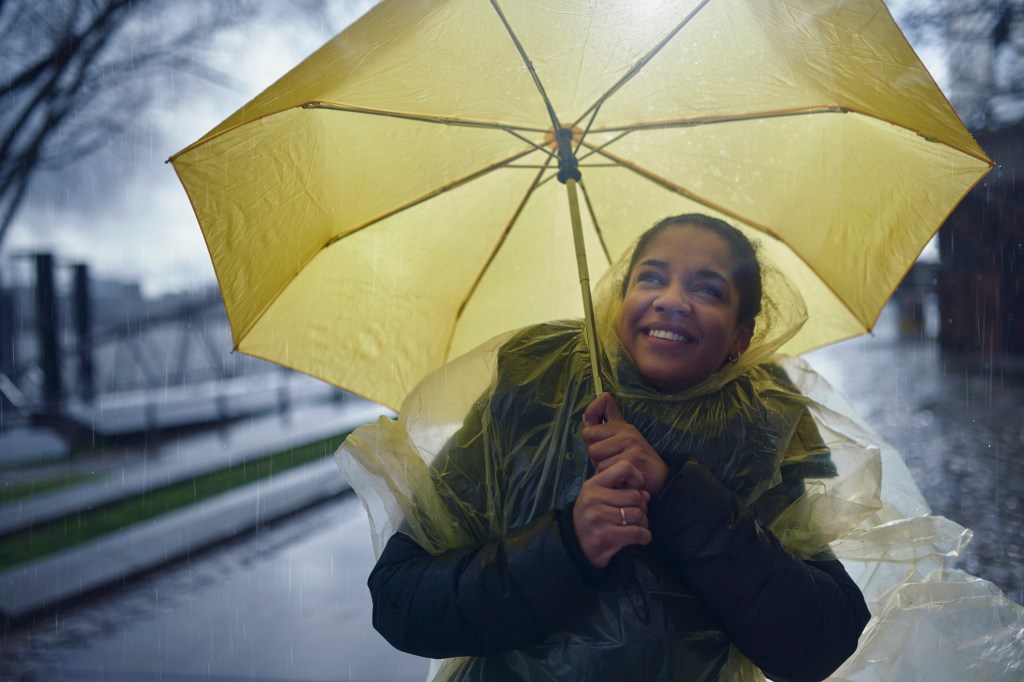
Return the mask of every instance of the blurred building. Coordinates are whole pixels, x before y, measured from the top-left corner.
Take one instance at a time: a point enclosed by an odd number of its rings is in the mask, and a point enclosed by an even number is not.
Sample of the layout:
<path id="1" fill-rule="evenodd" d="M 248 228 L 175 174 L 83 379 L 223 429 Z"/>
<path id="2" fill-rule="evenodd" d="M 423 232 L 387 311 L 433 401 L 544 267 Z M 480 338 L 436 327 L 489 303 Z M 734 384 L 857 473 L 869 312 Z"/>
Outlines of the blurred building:
<path id="1" fill-rule="evenodd" d="M 966 363 L 1024 369 L 1024 181 L 1024 80 L 1024 0 L 960 0 L 956 3 L 917 3 L 902 23 L 911 40 L 925 36 L 945 42 L 950 102 L 997 166 L 963 201 L 939 232 L 940 266 L 937 279 L 939 306 L 938 342 L 945 353 Z"/>

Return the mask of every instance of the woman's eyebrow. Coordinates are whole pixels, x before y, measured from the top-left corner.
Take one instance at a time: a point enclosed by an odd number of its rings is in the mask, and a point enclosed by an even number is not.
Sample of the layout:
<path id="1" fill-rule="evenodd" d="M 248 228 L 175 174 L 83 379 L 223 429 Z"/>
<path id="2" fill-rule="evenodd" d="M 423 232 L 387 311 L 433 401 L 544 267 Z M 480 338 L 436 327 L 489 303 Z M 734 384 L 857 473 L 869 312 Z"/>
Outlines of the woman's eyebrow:
<path id="1" fill-rule="evenodd" d="M 639 264 L 642 266 L 646 266 L 664 269 L 668 268 L 667 262 L 661 260 L 655 259 L 645 259 Z"/>
<path id="2" fill-rule="evenodd" d="M 728 284 L 730 281 L 728 277 L 722 273 L 715 270 L 707 269 L 701 269 L 695 273 L 696 277 L 704 279 L 716 279 Z"/>

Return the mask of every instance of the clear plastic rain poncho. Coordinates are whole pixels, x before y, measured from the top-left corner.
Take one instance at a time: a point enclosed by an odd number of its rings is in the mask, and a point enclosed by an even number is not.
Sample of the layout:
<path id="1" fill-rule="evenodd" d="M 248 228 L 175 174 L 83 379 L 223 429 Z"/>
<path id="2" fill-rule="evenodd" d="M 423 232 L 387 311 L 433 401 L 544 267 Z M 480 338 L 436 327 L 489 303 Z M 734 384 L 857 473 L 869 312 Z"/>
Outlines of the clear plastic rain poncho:
<path id="1" fill-rule="evenodd" d="M 643 432 L 657 452 L 679 451 L 709 467 L 796 556 L 809 558 L 831 549 L 861 587 L 874 617 L 861 638 L 861 646 L 830 680 L 954 679 L 1021 679 L 1024 674 L 1024 614 L 991 584 L 950 568 L 971 533 L 945 518 L 933 517 L 899 456 L 854 414 L 851 407 L 800 359 L 776 357 L 775 351 L 800 328 L 807 316 L 800 297 L 777 270 L 763 266 L 764 298 L 751 346 L 737 364 L 728 364 L 696 387 L 673 395 L 647 387 L 614 332 L 628 256 L 606 273 L 595 294 L 602 377 L 626 418 Z M 432 554 L 494 540 L 544 514 L 571 504 L 589 472 L 586 451 L 579 435 L 582 411 L 595 395 L 580 321 L 566 321 L 529 328 L 497 338 L 429 375 L 405 400 L 397 420 L 383 418 L 352 433 L 337 453 L 338 464 L 368 510 L 377 556 L 392 533 L 401 529 Z M 508 664 L 533 680 L 585 669 L 588 649 L 555 642 L 546 662 L 534 669 L 510 651 Z M 595 629 L 611 632 L 608 644 L 628 647 L 632 628 L 644 627 L 625 606 L 609 604 L 594 615 L 606 620 Z M 437 679 L 478 679 L 474 659 L 451 659 L 431 667 Z M 717 679 L 757 680 L 765 678 L 735 649 Z M 639 576 L 641 589 L 666 589 L 655 575 Z"/>

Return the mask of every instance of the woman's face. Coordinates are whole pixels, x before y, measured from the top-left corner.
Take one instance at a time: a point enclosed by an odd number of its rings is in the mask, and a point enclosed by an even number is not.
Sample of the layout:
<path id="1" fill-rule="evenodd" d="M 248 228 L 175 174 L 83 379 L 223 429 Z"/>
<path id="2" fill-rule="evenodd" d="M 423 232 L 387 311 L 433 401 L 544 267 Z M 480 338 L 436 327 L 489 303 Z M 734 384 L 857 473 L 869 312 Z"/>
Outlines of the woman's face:
<path id="1" fill-rule="evenodd" d="M 648 383 L 662 391 L 673 392 L 694 386 L 722 367 L 728 356 L 742 353 L 748 347 L 754 326 L 753 320 L 737 325 L 737 314 L 740 294 L 733 276 L 735 260 L 727 244 L 714 232 L 701 228 L 683 224 L 667 227 L 654 236 L 640 255 L 630 275 L 616 330 L 621 342 Z"/>

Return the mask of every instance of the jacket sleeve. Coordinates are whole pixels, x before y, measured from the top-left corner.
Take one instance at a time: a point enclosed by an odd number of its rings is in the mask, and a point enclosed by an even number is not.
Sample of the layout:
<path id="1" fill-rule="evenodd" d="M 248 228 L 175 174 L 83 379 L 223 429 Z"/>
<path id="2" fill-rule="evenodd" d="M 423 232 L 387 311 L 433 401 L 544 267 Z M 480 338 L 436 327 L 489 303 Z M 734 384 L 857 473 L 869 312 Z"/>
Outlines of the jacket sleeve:
<path id="1" fill-rule="evenodd" d="M 594 595 L 563 541 L 558 512 L 551 512 L 498 541 L 431 555 L 408 536 L 398 532 L 389 540 L 368 581 L 373 601 L 373 625 L 397 649 L 417 655 L 435 658 L 490 655 L 539 643 L 557 629 L 562 619 L 583 607 Z"/>
<path id="2" fill-rule="evenodd" d="M 666 486 L 650 506 L 650 523 L 654 544 L 679 567 L 688 584 L 735 645 L 767 675 L 778 682 L 798 682 L 824 679 L 856 650 L 858 639 L 870 616 L 861 593 L 838 560 L 802 561 L 788 552 L 774 536 L 760 524 L 736 496 L 715 479 L 707 468 L 690 460 L 672 472 Z"/>

